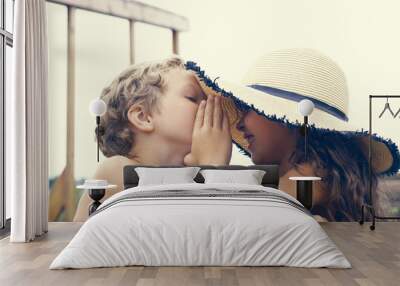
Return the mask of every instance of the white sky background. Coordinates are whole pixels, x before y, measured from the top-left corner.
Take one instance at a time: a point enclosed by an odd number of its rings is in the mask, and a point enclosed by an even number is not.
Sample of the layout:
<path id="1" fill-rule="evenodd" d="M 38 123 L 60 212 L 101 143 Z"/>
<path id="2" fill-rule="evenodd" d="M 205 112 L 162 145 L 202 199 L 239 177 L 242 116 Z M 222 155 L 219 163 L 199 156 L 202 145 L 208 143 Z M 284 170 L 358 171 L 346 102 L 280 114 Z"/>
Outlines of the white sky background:
<path id="1" fill-rule="evenodd" d="M 184 58 L 196 61 L 212 77 L 219 76 L 228 80 L 240 83 L 245 72 L 256 58 L 266 53 L 283 48 L 314 48 L 328 55 L 341 66 L 347 77 L 350 94 L 350 108 L 349 113 L 350 123 L 358 128 L 368 128 L 368 94 L 400 94 L 400 18 L 398 14 L 400 10 L 400 1 L 392 0 L 377 1 L 371 0 L 338 0 L 334 1 L 320 0 L 259 0 L 243 1 L 147 0 L 142 2 L 156 6 L 187 17 L 190 23 L 190 30 L 180 35 L 180 53 Z M 88 17 L 78 16 L 78 65 L 77 94 L 82 98 L 77 110 L 76 161 L 76 176 L 91 176 L 97 164 L 93 137 L 94 121 L 87 110 L 90 100 L 97 96 L 104 86 L 129 63 L 129 56 L 126 45 L 128 39 L 125 33 L 128 28 L 127 23 L 119 19 L 100 20 L 93 16 Z M 48 34 L 53 35 L 50 45 L 50 68 L 54 73 L 50 75 L 50 88 L 60 96 L 65 96 L 65 84 L 63 80 L 65 73 L 65 38 L 60 31 L 65 29 L 63 11 L 53 7 Z M 139 23 L 135 31 L 138 42 L 135 46 L 136 61 L 168 56 L 172 51 L 169 31 L 156 29 Z M 54 132 L 66 124 L 61 120 L 50 124 L 53 131 L 50 144 L 52 160 L 50 167 L 54 175 L 60 173 L 65 163 L 65 132 Z M 384 101 L 376 101 L 374 111 L 375 131 L 400 143 L 399 119 L 378 119 L 379 112 L 384 105 Z M 235 152 L 231 164 L 248 164 L 249 160 Z M 53 113 L 63 114 L 62 105 L 53 104 Z M 391 103 L 396 111 L 400 106 L 400 100 Z M 116 27 L 125 34 L 116 33 Z M 87 79 L 91 78 L 98 79 L 94 82 Z M 118 41 L 115 45 L 109 41 Z M 56 99 L 62 103 L 65 99 Z M 154 45 L 155 40 L 161 44 Z"/>

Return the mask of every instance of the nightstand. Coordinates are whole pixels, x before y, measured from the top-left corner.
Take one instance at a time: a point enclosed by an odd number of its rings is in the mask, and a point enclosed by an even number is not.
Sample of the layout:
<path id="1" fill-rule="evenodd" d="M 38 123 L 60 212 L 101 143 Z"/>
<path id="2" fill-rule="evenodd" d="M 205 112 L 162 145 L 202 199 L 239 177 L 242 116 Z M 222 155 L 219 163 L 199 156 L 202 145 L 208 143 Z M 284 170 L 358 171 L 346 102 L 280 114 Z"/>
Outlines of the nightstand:
<path id="1" fill-rule="evenodd" d="M 86 184 L 77 186 L 78 189 L 87 189 L 89 197 L 93 200 L 93 203 L 89 206 L 88 210 L 89 216 L 97 210 L 97 209 L 101 204 L 100 200 L 103 198 L 107 189 L 112 189 L 117 187 L 117 185 L 111 185 L 107 184 L 103 186 L 89 185 L 85 182 L 85 183 Z"/>
<path id="2" fill-rule="evenodd" d="M 312 207 L 313 189 L 312 190 L 313 185 L 313 181 L 319 181 L 322 179 L 319 177 L 313 177 L 299 176 L 297 177 L 289 177 L 290 180 L 296 181 L 297 187 L 296 185 L 296 190 L 297 200 L 301 202 L 309 211 Z"/>

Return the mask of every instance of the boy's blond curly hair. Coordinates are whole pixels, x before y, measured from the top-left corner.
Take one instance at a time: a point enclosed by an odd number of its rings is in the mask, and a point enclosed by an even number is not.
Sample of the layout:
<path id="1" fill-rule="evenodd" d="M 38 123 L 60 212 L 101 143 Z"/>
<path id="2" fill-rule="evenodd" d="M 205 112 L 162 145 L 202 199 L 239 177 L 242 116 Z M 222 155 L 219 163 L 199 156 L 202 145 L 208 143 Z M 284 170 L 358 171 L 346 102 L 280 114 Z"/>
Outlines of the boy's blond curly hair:
<path id="1" fill-rule="evenodd" d="M 162 94 L 165 88 L 164 74 L 174 68 L 184 68 L 184 61 L 176 55 L 161 61 L 148 62 L 132 65 L 115 78 L 110 85 L 103 89 L 100 98 L 106 102 L 107 110 L 100 120 L 99 133 L 99 145 L 102 152 L 107 158 L 116 155 L 120 155 L 128 157 L 132 149 L 134 142 L 134 133 L 127 115 L 129 109 L 132 105 L 141 104 L 144 108 L 146 112 L 150 112 L 156 108 L 157 100 Z"/>

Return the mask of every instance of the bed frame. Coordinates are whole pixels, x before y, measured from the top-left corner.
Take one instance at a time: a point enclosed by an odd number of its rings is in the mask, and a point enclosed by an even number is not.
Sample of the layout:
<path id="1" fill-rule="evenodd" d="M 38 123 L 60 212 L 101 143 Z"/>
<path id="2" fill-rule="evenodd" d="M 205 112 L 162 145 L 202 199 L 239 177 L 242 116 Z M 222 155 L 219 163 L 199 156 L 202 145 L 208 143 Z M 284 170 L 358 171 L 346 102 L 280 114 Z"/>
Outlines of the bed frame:
<path id="1" fill-rule="evenodd" d="M 279 182 L 279 165 L 252 165 L 248 166 L 236 165 L 227 165 L 225 166 L 198 166 L 202 169 L 208 169 L 231 170 L 247 170 L 252 169 L 263 170 L 267 171 L 262 180 L 262 185 L 267 187 L 278 188 Z M 139 178 L 135 170 L 136 167 L 144 167 L 153 168 L 157 167 L 168 168 L 178 168 L 183 166 L 155 166 L 133 165 L 128 165 L 124 167 L 123 172 L 124 189 L 135 187 L 138 185 Z M 199 171 L 194 180 L 198 183 L 204 183 L 204 179 Z"/>

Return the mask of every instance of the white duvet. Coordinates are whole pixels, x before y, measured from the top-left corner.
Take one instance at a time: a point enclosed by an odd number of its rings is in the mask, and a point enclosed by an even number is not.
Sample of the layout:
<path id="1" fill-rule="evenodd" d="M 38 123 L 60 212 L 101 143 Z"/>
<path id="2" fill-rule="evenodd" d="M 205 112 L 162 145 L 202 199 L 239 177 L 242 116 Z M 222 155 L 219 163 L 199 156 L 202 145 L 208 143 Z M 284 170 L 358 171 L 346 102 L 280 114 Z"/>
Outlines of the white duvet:
<path id="1" fill-rule="evenodd" d="M 144 186 L 128 189 L 109 198 L 100 206 L 97 212 L 84 223 L 78 233 L 50 265 L 50 269 L 108 267 L 134 265 L 157 266 L 212 266 L 280 266 L 350 268 L 350 264 L 312 216 L 305 212 L 297 201 L 288 195 L 276 189 L 252 185 L 224 184 L 200 184 L 194 183 L 157 186 Z M 178 190 L 173 197 L 156 197 L 152 195 Z M 199 197 L 190 195 L 190 191 L 203 195 Z M 252 196 L 252 190 L 261 196 L 257 197 Z M 228 193 L 226 197 L 217 194 Z M 150 192 L 152 196 L 146 197 Z"/>

